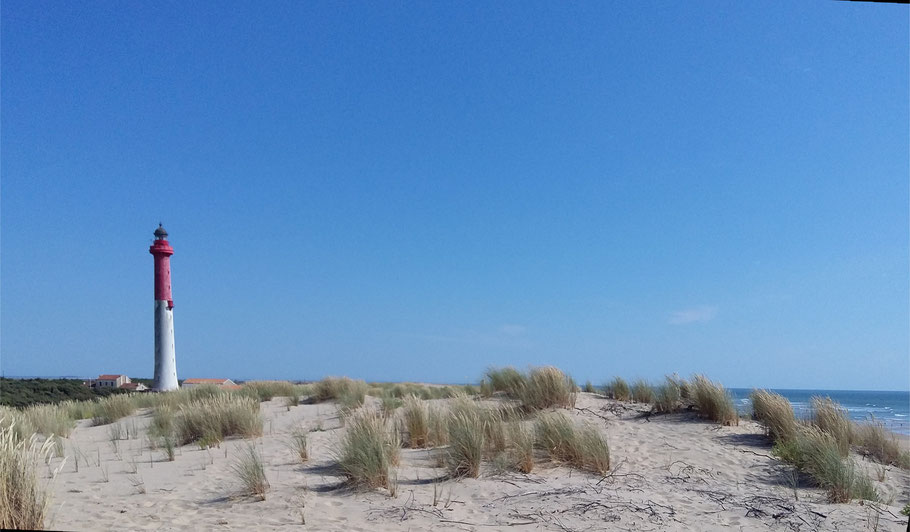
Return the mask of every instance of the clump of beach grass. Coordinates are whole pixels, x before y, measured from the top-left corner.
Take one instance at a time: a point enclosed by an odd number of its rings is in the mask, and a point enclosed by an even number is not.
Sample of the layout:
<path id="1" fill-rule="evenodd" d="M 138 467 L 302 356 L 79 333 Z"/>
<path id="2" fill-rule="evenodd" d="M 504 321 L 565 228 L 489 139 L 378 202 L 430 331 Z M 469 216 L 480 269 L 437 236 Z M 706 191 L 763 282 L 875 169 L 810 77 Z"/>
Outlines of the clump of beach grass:
<path id="1" fill-rule="evenodd" d="M 841 503 L 848 502 L 853 499 L 862 499 L 872 501 L 878 501 L 878 495 L 872 484 L 871 480 L 858 469 L 852 460 L 842 458 L 837 440 L 834 436 L 814 426 L 802 427 L 792 439 L 778 441 L 774 447 L 774 453 L 783 460 L 793 465 L 810 476 L 815 484 L 826 491 L 830 502 Z"/>
<path id="2" fill-rule="evenodd" d="M 508 397 L 517 399 L 526 383 L 526 376 L 522 373 L 513 367 L 505 367 L 503 368 L 488 368 L 484 377 L 483 382 L 487 383 L 486 391 L 486 395 L 492 395 L 492 393 L 500 392 L 504 393 Z"/>
<path id="3" fill-rule="evenodd" d="M 872 456 L 882 464 L 897 466 L 903 469 L 910 469 L 910 452 L 901 449 L 900 445 L 894 433 L 886 429 L 883 423 L 872 418 L 866 422 L 854 425 L 853 429 L 854 441 L 864 454 Z"/>
<path id="4" fill-rule="evenodd" d="M 460 397 L 451 405 L 448 420 L 448 432 L 449 446 L 446 464 L 450 475 L 454 477 L 470 477 L 475 478 L 479 476 L 481 463 L 485 446 L 484 412 L 481 408 L 466 397 Z"/>
<path id="5" fill-rule="evenodd" d="M 31 427 L 37 432 L 46 436 L 55 436 L 68 437 L 74 428 L 75 423 L 73 418 L 69 414 L 66 408 L 56 404 L 38 404 L 27 407 L 23 412 L 24 416 Z"/>
<path id="6" fill-rule="evenodd" d="M 409 448 L 422 448 L 428 446 L 429 434 L 429 417 L 427 404 L 419 399 L 412 395 L 404 398 L 401 414 L 401 419 L 402 433 L 405 435 L 404 442 Z"/>
<path id="7" fill-rule="evenodd" d="M 133 414 L 136 409 L 136 407 L 130 396 L 125 394 L 116 394 L 100 399 L 94 406 L 93 425 L 100 425 L 108 424 Z"/>
<path id="8" fill-rule="evenodd" d="M 664 383 L 656 387 L 652 399 L 652 408 L 655 413 L 668 413 L 673 412 L 680 408 L 682 396 L 680 383 L 672 377 L 667 376 Z"/>
<path id="9" fill-rule="evenodd" d="M 630 401 L 632 398 L 631 390 L 627 382 L 621 377 L 616 376 L 605 387 L 608 396 L 615 400 L 622 401 Z"/>
<path id="10" fill-rule="evenodd" d="M 39 480 L 37 472 L 38 467 L 45 462 L 53 451 L 54 443 L 53 438 L 41 439 L 34 433 L 22 439 L 17 431 L 14 422 L 0 423 L 0 529 L 16 529 L 39 530 L 44 529 L 44 522 L 51 493 L 51 489 L 48 483 L 42 484 Z M 53 478 L 60 467 L 51 473 Z"/>
<path id="11" fill-rule="evenodd" d="M 394 489 L 390 470 L 397 463 L 400 443 L 396 431 L 390 429 L 386 419 L 380 413 L 370 409 L 356 411 L 347 421 L 345 433 L 342 438 L 337 457 L 339 467 L 353 486 L 364 488 L 379 488 Z"/>
<path id="12" fill-rule="evenodd" d="M 288 381 L 246 381 L 242 386 L 240 393 L 247 396 L 258 398 L 259 401 L 269 401 L 274 397 L 287 397 L 295 395 L 294 385 Z"/>
<path id="13" fill-rule="evenodd" d="M 265 500 L 265 495 L 270 486 L 265 474 L 262 458 L 255 444 L 251 443 L 243 447 L 231 465 L 231 470 L 234 475 L 240 482 L 242 486 L 242 492 L 244 495 L 257 497 L 261 500 Z"/>
<path id="14" fill-rule="evenodd" d="M 512 465 L 515 469 L 526 474 L 532 472 L 534 465 L 534 433 L 526 427 L 520 422 L 513 422 L 509 424 L 508 434 Z"/>
<path id="15" fill-rule="evenodd" d="M 786 441 L 791 440 L 797 436 L 798 426 L 791 403 L 781 395 L 761 389 L 752 391 L 750 396 L 753 410 L 753 417 L 764 425 L 773 441 Z"/>
<path id="16" fill-rule="evenodd" d="M 215 444 L 230 436 L 239 436 L 248 438 L 262 435 L 262 419 L 257 400 L 239 395 L 227 394 L 182 405 L 174 421 L 176 436 L 181 445 L 201 440 Z"/>
<path id="17" fill-rule="evenodd" d="M 812 396 L 810 400 L 810 420 L 813 425 L 832 436 L 842 457 L 848 456 L 852 437 L 852 426 L 847 411 L 829 397 Z"/>
<path id="18" fill-rule="evenodd" d="M 342 408 L 353 409 L 358 407 L 363 404 L 368 386 L 365 381 L 351 379 L 347 377 L 328 377 L 313 384 L 313 392 L 310 398 L 315 402 L 323 402 L 333 400 L 338 401 Z"/>
<path id="19" fill-rule="evenodd" d="M 518 388 L 518 394 L 516 398 L 520 400 L 525 409 L 533 411 L 554 407 L 572 408 L 575 404 L 577 387 L 573 379 L 557 368 L 550 366 L 531 368 L 528 375 L 524 380 L 524 385 Z"/>
<path id="20" fill-rule="evenodd" d="M 732 397 L 719 383 L 714 383 L 702 375 L 695 375 L 692 381 L 694 402 L 699 411 L 699 415 L 724 425 L 738 425 L 739 419 Z"/>
<path id="21" fill-rule="evenodd" d="M 428 409 L 427 426 L 428 424 L 428 438 L 427 447 L 436 447 L 448 444 L 449 439 L 447 413 L 446 407 L 439 405 L 430 405 Z"/>
<path id="22" fill-rule="evenodd" d="M 305 462 L 309 459 L 307 440 L 307 431 L 301 427 L 295 427 L 291 433 L 288 442 L 288 446 L 294 453 L 300 462 Z"/>
<path id="23" fill-rule="evenodd" d="M 605 475 L 609 470 L 610 460 L 609 447 L 604 437 L 594 425 L 586 424 L 578 427 L 566 416 L 560 412 L 546 412 L 535 421 L 535 437 L 537 446 L 546 451 L 552 459 L 567 463 L 579 469 Z"/>
<path id="24" fill-rule="evenodd" d="M 654 399 L 654 389 L 645 379 L 638 379 L 631 385 L 631 393 L 634 401 L 640 403 L 651 403 Z"/>

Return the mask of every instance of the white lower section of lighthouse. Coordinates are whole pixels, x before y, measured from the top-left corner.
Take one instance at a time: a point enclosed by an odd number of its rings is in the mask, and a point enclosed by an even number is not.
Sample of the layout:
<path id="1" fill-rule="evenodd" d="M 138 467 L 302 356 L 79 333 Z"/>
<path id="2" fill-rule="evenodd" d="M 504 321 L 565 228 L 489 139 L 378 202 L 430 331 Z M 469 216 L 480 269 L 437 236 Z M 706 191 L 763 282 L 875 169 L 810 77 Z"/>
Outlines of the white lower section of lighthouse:
<path id="1" fill-rule="evenodd" d="M 178 382 L 176 372 L 173 309 L 168 307 L 168 301 L 155 301 L 155 368 L 153 389 L 157 391 L 169 391 L 178 389 Z"/>

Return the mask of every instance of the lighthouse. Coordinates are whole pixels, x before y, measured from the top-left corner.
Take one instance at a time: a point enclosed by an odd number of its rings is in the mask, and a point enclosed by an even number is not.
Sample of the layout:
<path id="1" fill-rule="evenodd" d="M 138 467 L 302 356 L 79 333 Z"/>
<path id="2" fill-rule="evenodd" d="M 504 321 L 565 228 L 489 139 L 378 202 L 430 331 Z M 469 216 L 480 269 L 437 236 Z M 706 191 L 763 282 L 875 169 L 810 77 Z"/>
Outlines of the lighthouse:
<path id="1" fill-rule="evenodd" d="M 154 256 L 154 296 L 155 300 L 154 313 L 154 333 L 155 355 L 154 378 L 153 391 L 169 391 L 178 389 L 178 382 L 176 372 L 173 312 L 174 305 L 171 293 L 170 268 L 170 257 L 175 252 L 167 240 L 168 232 L 160 225 L 154 232 L 155 240 L 149 251 Z"/>

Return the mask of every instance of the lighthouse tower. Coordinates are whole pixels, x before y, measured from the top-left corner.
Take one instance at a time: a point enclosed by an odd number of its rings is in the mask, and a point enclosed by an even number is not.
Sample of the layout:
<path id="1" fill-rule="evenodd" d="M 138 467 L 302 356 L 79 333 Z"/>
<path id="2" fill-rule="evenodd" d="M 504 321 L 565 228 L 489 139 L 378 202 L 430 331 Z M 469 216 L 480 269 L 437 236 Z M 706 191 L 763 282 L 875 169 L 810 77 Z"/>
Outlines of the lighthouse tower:
<path id="1" fill-rule="evenodd" d="M 155 305 L 154 316 L 155 338 L 155 362 L 153 391 L 169 391 L 178 389 L 178 382 L 176 372 L 173 313 L 173 301 L 171 293 L 170 270 L 169 260 L 174 251 L 167 240 L 168 232 L 160 224 L 154 233 L 156 239 L 149 250 L 154 259 Z"/>

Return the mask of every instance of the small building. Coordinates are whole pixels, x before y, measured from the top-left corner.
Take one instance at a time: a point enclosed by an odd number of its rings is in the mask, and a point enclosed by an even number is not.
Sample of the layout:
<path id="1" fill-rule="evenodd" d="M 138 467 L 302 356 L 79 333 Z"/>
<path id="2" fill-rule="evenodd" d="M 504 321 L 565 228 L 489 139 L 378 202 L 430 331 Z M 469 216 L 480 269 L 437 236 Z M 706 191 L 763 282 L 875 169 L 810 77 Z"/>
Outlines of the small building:
<path id="1" fill-rule="evenodd" d="M 138 382 L 129 382 L 122 385 L 118 388 L 130 391 L 138 392 L 147 391 L 149 388 L 142 383 Z"/>
<path id="2" fill-rule="evenodd" d="M 203 385 L 207 384 L 229 389 L 235 389 L 232 387 L 237 386 L 231 379 L 215 378 L 191 378 L 183 381 L 181 386 L 185 388 L 191 388 L 195 386 Z"/>
<path id="3" fill-rule="evenodd" d="M 97 388 L 121 388 L 123 385 L 131 383 L 130 377 L 123 375 L 103 374 L 105 375 L 101 375 L 91 383 L 91 386 Z"/>

